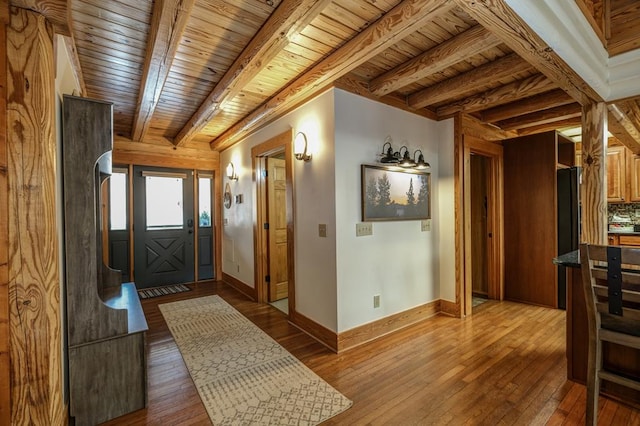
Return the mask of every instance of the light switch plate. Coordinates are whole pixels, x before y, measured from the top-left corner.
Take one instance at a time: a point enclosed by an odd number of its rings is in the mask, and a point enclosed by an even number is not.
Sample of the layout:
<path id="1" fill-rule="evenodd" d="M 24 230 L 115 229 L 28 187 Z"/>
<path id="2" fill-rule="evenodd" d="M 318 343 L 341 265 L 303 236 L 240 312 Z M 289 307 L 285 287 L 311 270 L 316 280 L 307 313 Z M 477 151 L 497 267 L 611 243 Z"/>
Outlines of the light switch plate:
<path id="1" fill-rule="evenodd" d="M 361 223 L 357 223 L 356 226 L 356 237 L 367 236 L 372 235 L 373 233 L 373 224 L 370 222 L 363 222 Z"/>
<path id="2" fill-rule="evenodd" d="M 431 229 L 431 219 L 426 219 L 421 221 L 421 231 L 423 232 L 430 231 Z"/>
<path id="3" fill-rule="evenodd" d="M 318 230 L 319 234 L 319 237 L 327 237 L 327 225 L 325 224 L 319 224 Z"/>

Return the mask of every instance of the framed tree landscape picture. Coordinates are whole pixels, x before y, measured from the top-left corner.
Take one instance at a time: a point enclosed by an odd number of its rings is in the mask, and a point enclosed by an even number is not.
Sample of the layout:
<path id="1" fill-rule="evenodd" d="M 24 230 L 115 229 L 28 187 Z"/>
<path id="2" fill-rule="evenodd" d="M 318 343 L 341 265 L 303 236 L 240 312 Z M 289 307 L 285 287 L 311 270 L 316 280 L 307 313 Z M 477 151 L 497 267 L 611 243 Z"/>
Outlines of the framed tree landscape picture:
<path id="1" fill-rule="evenodd" d="M 416 170 L 404 170 L 394 167 L 367 165 L 361 165 L 362 179 L 362 221 L 393 221 L 430 219 L 430 173 Z"/>

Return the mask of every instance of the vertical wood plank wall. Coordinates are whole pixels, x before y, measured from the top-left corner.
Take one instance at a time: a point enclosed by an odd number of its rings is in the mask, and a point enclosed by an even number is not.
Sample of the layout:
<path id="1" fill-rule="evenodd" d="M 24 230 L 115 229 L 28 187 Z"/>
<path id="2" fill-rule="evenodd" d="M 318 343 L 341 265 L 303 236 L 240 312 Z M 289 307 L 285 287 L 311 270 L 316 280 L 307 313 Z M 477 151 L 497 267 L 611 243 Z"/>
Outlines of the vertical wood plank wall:
<path id="1" fill-rule="evenodd" d="M 0 426 L 10 425 L 10 365 L 9 342 L 9 298 L 8 275 L 8 217 L 7 148 L 7 142 L 6 75 L 7 66 L 6 59 L 6 27 L 9 21 L 9 10 L 8 3 L 4 2 L 0 7 Z"/>
<path id="2" fill-rule="evenodd" d="M 23 9 L 12 7 L 10 11 L 10 24 L 7 30 L 7 113 L 8 178 L 9 261 L 8 266 L 9 282 L 10 346 L 11 368 L 11 424 L 45 424 L 58 425 L 66 423 L 66 412 L 62 398 L 62 361 L 61 340 L 60 277 L 55 197 L 56 163 L 55 117 L 53 31 L 51 26 L 42 15 Z"/>
<path id="3" fill-rule="evenodd" d="M 607 245 L 607 193 L 606 170 L 606 150 L 607 108 L 604 103 L 592 103 L 583 106 L 582 123 L 582 170 L 581 200 L 582 204 L 581 241 L 586 243 Z"/>

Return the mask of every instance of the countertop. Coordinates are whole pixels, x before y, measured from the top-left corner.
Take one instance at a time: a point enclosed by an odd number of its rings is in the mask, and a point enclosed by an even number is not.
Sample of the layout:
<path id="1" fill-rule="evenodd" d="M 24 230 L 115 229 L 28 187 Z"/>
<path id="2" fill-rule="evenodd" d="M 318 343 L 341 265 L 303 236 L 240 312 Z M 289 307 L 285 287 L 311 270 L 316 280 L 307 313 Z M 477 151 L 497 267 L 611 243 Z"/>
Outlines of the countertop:
<path id="1" fill-rule="evenodd" d="M 580 258 L 579 249 L 571 252 L 561 255 L 553 259 L 553 263 L 560 266 L 580 268 Z"/>
<path id="2" fill-rule="evenodd" d="M 633 235 L 640 236 L 640 232 L 628 231 L 622 231 L 610 230 L 609 229 L 608 234 L 621 235 Z"/>

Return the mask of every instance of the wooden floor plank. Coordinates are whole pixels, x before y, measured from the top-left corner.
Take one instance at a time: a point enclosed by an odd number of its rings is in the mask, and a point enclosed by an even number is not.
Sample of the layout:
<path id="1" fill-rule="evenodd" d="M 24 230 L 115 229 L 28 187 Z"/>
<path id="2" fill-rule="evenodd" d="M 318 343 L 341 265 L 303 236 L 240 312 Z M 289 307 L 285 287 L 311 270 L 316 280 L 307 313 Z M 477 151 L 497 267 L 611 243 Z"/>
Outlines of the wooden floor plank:
<path id="1" fill-rule="evenodd" d="M 436 316 L 397 332 L 340 354 L 335 354 L 286 321 L 285 315 L 268 305 L 256 304 L 226 285 L 212 282 L 192 285 L 193 291 L 143 300 L 142 304 L 150 327 L 148 334 L 148 407 L 106 423 L 110 425 L 210 425 L 206 412 L 173 339 L 158 308 L 158 304 L 213 294 L 218 294 L 333 386 L 354 402 L 352 408 L 327 421 L 327 425 L 447 424 L 492 425 L 540 424 L 555 425 L 583 425 L 586 393 L 584 386 L 566 380 L 565 333 L 565 311 L 507 302 L 487 302 L 475 309 L 473 317 L 464 320 L 442 316 Z M 600 425 L 640 425 L 640 411 L 605 398 L 600 398 Z"/>

